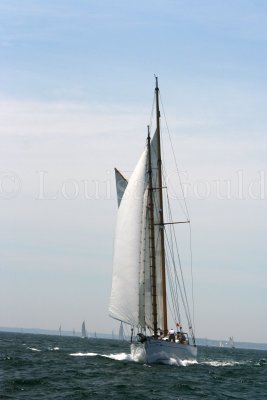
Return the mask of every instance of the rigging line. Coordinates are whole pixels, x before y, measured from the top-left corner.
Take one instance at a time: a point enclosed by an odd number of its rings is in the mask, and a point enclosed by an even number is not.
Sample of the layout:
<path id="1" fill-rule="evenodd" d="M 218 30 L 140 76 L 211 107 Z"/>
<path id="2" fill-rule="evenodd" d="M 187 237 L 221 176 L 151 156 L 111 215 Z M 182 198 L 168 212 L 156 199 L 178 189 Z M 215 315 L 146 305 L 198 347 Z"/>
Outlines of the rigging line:
<path id="1" fill-rule="evenodd" d="M 170 252 L 173 260 L 174 258 L 175 260 L 174 253 L 173 243 L 173 239 L 172 228 L 171 230 L 169 226 L 166 230 L 166 225 L 165 228 L 165 235 L 169 235 L 168 234 L 169 231 L 171 245 Z M 179 307 L 179 303 L 178 298 L 179 300 L 178 289 L 177 284 L 174 285 L 175 291 L 175 295 L 177 300 L 178 310 L 178 314 L 180 315 Z M 173 219 L 171 218 L 170 207 L 167 207 L 167 213 L 169 220 Z M 168 256 L 168 251 L 167 254 Z M 174 281 L 175 283 L 175 278 Z M 166 195 L 165 196 L 166 198 Z"/>
<path id="2" fill-rule="evenodd" d="M 177 251 L 179 264 L 181 277 L 182 283 L 183 291 L 182 291 L 176 269 L 175 270 L 176 275 L 179 286 L 179 287 L 183 302 L 185 311 L 187 316 L 188 323 L 191 327 L 192 325 L 190 313 L 190 310 L 187 297 L 183 275 L 183 273 L 180 259 L 178 251 L 178 249 L 175 232 L 173 228 L 176 245 L 176 249 Z M 173 255 L 173 262 L 175 265 L 175 258 Z M 170 245 L 169 242 L 168 245 Z M 185 298 L 185 303 L 184 301 Z"/>
<path id="3" fill-rule="evenodd" d="M 167 300 L 169 307 L 168 307 L 171 313 L 173 320 L 175 320 L 175 316 L 174 314 L 175 310 L 175 306 L 173 294 L 172 281 L 168 263 L 166 263 L 167 269 L 166 267 L 167 271 L 168 280 L 169 284 L 171 297 L 172 306 L 171 308 L 170 303 L 168 297 Z"/>
<path id="4" fill-rule="evenodd" d="M 180 270 L 182 281 L 184 292 L 185 297 L 188 311 L 189 314 L 190 324 L 192 326 L 191 316 L 190 313 L 190 309 L 188 301 L 188 299 L 185 286 L 183 274 L 182 267 L 180 259 L 180 256 L 179 258 L 179 262 Z M 177 240 L 174 228 L 173 227 L 174 233 L 174 237 L 176 245 L 177 251 L 178 253 L 178 247 Z"/>
<path id="5" fill-rule="evenodd" d="M 178 300 L 177 291 L 177 285 L 175 285 L 175 278 L 174 280 L 171 272 L 173 271 L 170 269 L 169 254 L 166 250 L 166 255 L 167 267 L 171 270 L 167 271 L 169 272 L 168 279 L 169 277 L 169 285 L 172 291 L 171 293 L 173 297 L 173 299 L 176 299 Z M 165 235 L 168 235 L 168 231 L 169 231 L 171 238 L 171 243 L 172 245 L 169 251 L 171 251 L 170 252 L 172 259 L 174 254 L 173 250 L 173 246 L 172 233 L 171 229 L 166 228 L 166 226 L 164 226 L 164 229 Z M 168 217 L 170 221 L 170 211 L 168 206 L 166 210 L 167 217 Z M 173 300 L 173 305 L 176 309 L 175 304 L 177 304 L 179 305 L 178 301 L 176 302 Z M 166 197 L 166 193 L 165 196 L 163 197 Z M 175 289 L 176 287 L 176 291 Z"/>
<path id="6" fill-rule="evenodd" d="M 190 264 L 191 284 L 191 289 L 192 301 L 193 321 L 193 328 L 195 331 L 194 316 L 194 295 L 193 280 L 193 276 L 192 257 L 192 244 L 191 231 L 191 227 L 189 223 L 190 229 L 189 243 L 190 253 Z M 176 248 L 179 265 L 180 268 L 180 272 L 183 284 L 184 292 L 188 309 L 188 310 L 190 310 L 188 302 L 187 295 L 184 282 L 183 273 L 180 256 L 179 253 L 178 245 L 175 231 L 174 226 L 171 226 L 171 232 L 173 232 L 174 240 L 176 244 Z M 192 326 L 190 311 L 189 311 L 190 321 L 190 325 Z M 171 213 L 171 208 L 170 211 Z"/>
<path id="7" fill-rule="evenodd" d="M 181 319 L 180 315 L 177 311 L 176 307 L 174 305 L 174 300 L 176 300 L 172 298 L 172 307 L 171 307 L 169 299 L 167 299 L 168 306 L 169 312 L 170 312 L 174 323 L 179 321 L 180 323 Z M 168 279 L 170 279 L 169 277 Z"/>
<path id="8" fill-rule="evenodd" d="M 177 281 L 175 273 L 175 265 L 173 265 L 174 275 L 175 289 L 175 293 L 177 301 L 177 306 L 179 317 L 179 323 L 181 319 L 180 314 L 180 309 L 179 300 L 180 302 L 179 297 L 180 297 L 179 294 L 179 288 L 177 284 Z M 171 248 L 172 253 L 170 254 L 172 254 L 172 258 L 173 260 L 175 259 L 173 245 L 173 240 L 172 243 L 172 250 Z M 171 235 L 172 237 L 172 234 L 170 231 Z"/>
<path id="9" fill-rule="evenodd" d="M 184 281 L 182 267 L 179 253 L 177 240 L 175 232 L 174 226 L 171 226 L 172 230 L 173 230 L 173 234 L 175 242 L 176 248 L 179 264 L 180 272 L 182 280 L 184 292 L 184 294 L 186 301 L 187 306 L 189 314 L 190 315 L 189 309 L 190 310 L 187 297 Z M 168 193 L 166 194 L 167 198 L 167 202 L 170 214 L 171 216 L 171 211 L 169 198 Z M 191 318 L 190 316 L 190 325 L 192 325 Z M 190 238 L 190 247 L 191 245 L 191 236 Z M 171 218 L 172 220 L 172 217 Z M 192 247 L 191 248 L 192 250 Z M 191 260 L 191 257 L 190 258 Z"/>
<path id="10" fill-rule="evenodd" d="M 170 265 L 169 260 L 168 253 L 166 253 L 166 262 L 167 268 L 168 280 L 170 291 L 173 307 L 174 311 L 175 309 L 175 300 L 174 291 L 175 293 L 174 286 L 174 280 L 172 274 L 172 270 L 170 269 Z"/>
<path id="11" fill-rule="evenodd" d="M 182 196 L 183 202 L 185 202 L 185 198 L 184 193 L 182 189 L 181 179 L 179 173 L 175 156 L 174 151 L 171 140 L 170 134 L 168 128 L 167 122 L 165 116 L 165 121 L 172 150 L 174 162 L 175 162 L 175 168 L 176 168 L 179 179 L 180 186 L 182 191 Z M 186 218 L 189 219 L 189 216 L 187 208 L 182 206 L 178 193 L 176 193 L 175 188 L 176 187 L 171 184 L 171 181 L 168 181 L 169 187 L 171 187 L 178 200 L 178 204 Z M 167 175 L 165 167 L 165 165 L 162 161 L 162 170 L 163 182 L 166 187 L 167 187 Z M 165 154 L 163 138 L 161 137 L 162 158 L 164 161 L 165 159 Z M 163 131 L 162 127 L 161 126 L 161 131 Z M 162 107 L 163 109 L 163 104 Z M 164 113 L 164 108 L 163 111 Z"/>
<path id="12" fill-rule="evenodd" d="M 171 225 L 170 228 L 173 236 L 174 236 L 176 247 L 177 254 L 180 268 L 181 272 L 181 276 L 182 274 L 182 269 L 180 255 L 178 245 L 176 238 L 175 230 L 173 225 Z M 172 212 L 171 210 L 169 196 L 167 192 L 166 195 L 166 199 L 168 207 L 170 220 L 174 219 L 173 218 L 172 216 Z"/>
<path id="13" fill-rule="evenodd" d="M 174 315 L 171 307 L 170 306 L 169 300 L 167 298 L 168 309 L 171 314 L 173 322 L 174 321 L 176 321 L 175 315 Z"/>
<path id="14" fill-rule="evenodd" d="M 174 226 L 170 227 L 169 228 L 170 239 L 169 244 L 171 241 L 171 247 L 170 251 L 172 256 L 172 259 L 175 260 L 174 249 L 174 242 L 173 235 L 175 238 L 175 231 Z M 172 221 L 173 220 L 172 213 L 170 205 L 170 201 L 169 196 L 167 191 L 165 191 L 165 201 L 167 205 L 167 215 L 170 221 Z M 179 264 L 181 276 L 183 282 L 183 274 L 182 269 L 180 256 L 177 242 L 175 239 L 176 246 L 176 250 Z M 178 300 L 178 288 L 176 283 L 176 296 Z M 165 233 L 167 236 L 167 231 L 165 226 Z M 173 261 L 174 267 L 175 270 L 175 261 Z M 188 311 L 190 316 L 189 308 L 188 306 Z M 185 287 L 184 290 L 184 291 L 186 295 Z"/>
<path id="15" fill-rule="evenodd" d="M 185 216 L 188 220 L 188 214 L 186 209 L 182 206 L 178 193 L 176 193 L 175 188 L 176 187 L 172 185 L 171 181 L 168 181 L 168 185 L 173 191 L 178 201 L 179 207 L 180 207 L 182 212 Z M 165 166 L 165 165 L 162 161 L 162 169 L 163 183 L 167 188 L 167 176 Z M 165 155 L 164 146 L 163 140 L 161 139 L 162 157 L 163 161 L 165 159 Z M 184 194 L 182 192 L 182 199 L 184 198 Z M 181 186 L 181 183 L 180 184 Z"/>
<path id="16" fill-rule="evenodd" d="M 166 251 L 166 259 L 168 263 L 168 268 L 170 269 L 169 273 L 169 284 L 170 288 L 172 291 L 173 300 L 173 304 L 174 310 L 175 310 L 179 320 L 181 320 L 179 305 L 179 290 L 177 284 L 177 279 L 175 279 L 175 275 L 173 276 L 172 270 L 176 270 L 175 269 L 175 264 L 174 262 L 170 263 L 169 259 L 169 255 L 173 261 L 175 258 L 173 244 L 174 243 L 173 236 L 173 229 L 164 225 L 164 230 L 165 236 L 171 235 L 170 236 L 169 245 L 169 251 Z M 164 196 L 165 203 L 167 204 L 166 211 L 167 219 L 168 217 L 171 222 L 172 218 L 170 205 L 168 201 L 168 193 L 166 192 Z M 174 266 L 171 270 L 170 268 L 171 263 Z"/>
<path id="17" fill-rule="evenodd" d="M 193 261 L 192 244 L 192 237 L 191 224 L 189 224 L 190 245 L 190 262 L 191 278 L 191 282 L 192 300 L 192 306 L 193 324 L 193 331 L 195 335 L 195 309 L 194 292 L 194 287 L 193 270 Z"/>
<path id="18" fill-rule="evenodd" d="M 168 251 L 166 254 L 167 259 L 167 263 L 168 281 L 170 289 L 173 306 L 173 310 L 175 311 L 176 322 L 179 321 L 180 323 L 181 319 L 179 304 L 179 298 L 178 294 L 177 285 L 175 278 L 173 275 L 170 265 L 169 256 Z"/>
<path id="19" fill-rule="evenodd" d="M 173 241 L 171 238 L 171 244 L 167 237 L 168 245 L 170 254 L 171 256 L 173 268 L 174 275 L 175 289 L 177 302 L 178 306 L 178 312 L 180 317 L 179 299 L 179 290 L 182 298 L 183 294 L 180 285 L 179 280 L 176 269 L 175 264 L 175 258 L 173 246 Z M 170 230 L 170 235 L 172 238 L 172 230 Z M 165 230 L 166 236 L 167 236 L 167 233 Z"/>
<path id="20" fill-rule="evenodd" d="M 173 155 L 176 168 L 177 173 L 179 178 L 179 181 L 181 189 L 183 195 L 183 199 L 187 215 L 188 220 L 190 220 L 189 212 L 188 209 L 187 204 L 186 202 L 183 188 L 181 178 L 178 167 L 177 161 L 175 155 L 174 149 L 170 133 L 164 108 L 163 103 L 161 97 L 161 93 L 160 96 L 160 101 L 163 112 L 166 125 L 169 138 Z"/>
<path id="21" fill-rule="evenodd" d="M 180 196 L 179 195 L 175 190 L 175 187 L 169 179 L 168 182 L 168 186 L 167 183 L 167 176 L 165 166 L 163 162 L 162 165 L 162 170 L 163 182 L 163 186 L 167 187 L 167 186 L 172 189 L 175 196 L 176 196 L 175 199 L 179 201 L 178 202 L 180 208 L 186 219 L 189 219 L 188 214 L 186 210 L 183 206 L 180 200 L 181 200 Z M 163 157 L 162 156 L 163 160 L 165 158 L 164 153 L 164 148 L 162 151 Z M 183 199 L 183 194 L 182 197 Z"/>
<path id="22" fill-rule="evenodd" d="M 179 286 L 181 296 L 184 307 L 185 312 L 187 319 L 188 324 L 190 320 L 191 320 L 189 316 L 189 310 L 184 298 L 185 292 L 184 294 L 181 288 L 180 282 L 177 276 L 177 274 L 175 274 L 177 278 L 177 282 Z M 168 247 L 170 248 L 169 239 L 168 241 L 168 236 L 166 236 Z M 175 265 L 175 262 L 173 258 L 172 261 L 173 265 Z M 174 271 L 177 272 L 175 268 L 174 267 Z"/>

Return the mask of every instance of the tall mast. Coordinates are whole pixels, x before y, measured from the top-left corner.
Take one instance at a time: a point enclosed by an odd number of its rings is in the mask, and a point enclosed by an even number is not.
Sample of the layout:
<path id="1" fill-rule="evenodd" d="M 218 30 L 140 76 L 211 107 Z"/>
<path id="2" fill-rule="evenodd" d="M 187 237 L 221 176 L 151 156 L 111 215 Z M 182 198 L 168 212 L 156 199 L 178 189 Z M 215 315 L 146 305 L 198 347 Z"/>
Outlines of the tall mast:
<path id="1" fill-rule="evenodd" d="M 162 181 L 162 167 L 161 150 L 160 127 L 160 116 L 159 101 L 159 97 L 158 78 L 156 77 L 156 85 L 155 89 L 156 99 L 156 109 L 157 141 L 157 148 L 158 158 L 157 162 L 158 172 L 158 179 L 159 201 L 159 213 L 160 233 L 161 255 L 161 261 L 162 283 L 162 288 L 163 304 L 162 302 L 163 325 L 164 335 L 167 335 L 168 331 L 167 320 L 167 312 L 166 289 L 166 283 L 165 260 L 165 254 L 164 231 L 164 221 L 163 204 Z"/>
<path id="2" fill-rule="evenodd" d="M 148 197 L 149 219 L 149 233 L 150 241 L 149 239 L 150 245 L 150 262 L 152 282 L 152 303 L 153 325 L 154 336 L 156 339 L 157 335 L 158 324 L 157 321 L 157 301 L 156 278 L 156 266 L 155 247 L 155 243 L 154 220 L 154 213 L 153 190 L 152 173 L 151 152 L 151 148 L 150 141 L 151 143 L 149 127 L 148 125 L 148 136 L 147 140 L 148 152 L 148 174 L 149 180 L 148 191 L 149 199 Z"/>

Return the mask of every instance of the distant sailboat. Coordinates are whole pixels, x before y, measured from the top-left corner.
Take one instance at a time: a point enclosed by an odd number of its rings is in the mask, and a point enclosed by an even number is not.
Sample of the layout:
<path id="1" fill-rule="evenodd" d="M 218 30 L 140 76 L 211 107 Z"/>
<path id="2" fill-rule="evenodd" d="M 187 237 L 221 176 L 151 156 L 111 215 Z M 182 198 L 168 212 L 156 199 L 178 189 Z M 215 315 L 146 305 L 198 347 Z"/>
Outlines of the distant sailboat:
<path id="1" fill-rule="evenodd" d="M 229 345 L 231 348 L 235 348 L 235 346 L 233 336 L 230 336 L 229 339 Z"/>
<path id="2" fill-rule="evenodd" d="M 161 135 L 158 81 L 156 77 L 155 99 L 156 109 L 156 130 L 152 139 L 150 135 L 150 130 L 149 126 L 146 146 L 136 167 L 129 181 L 115 168 L 115 172 L 119 207 L 114 245 L 113 270 L 112 288 L 109 309 L 110 316 L 131 326 L 132 333 L 131 344 L 131 350 L 133 357 L 141 352 L 148 363 L 185 359 L 196 360 L 197 352 L 190 311 L 175 234 L 174 224 L 185 223 L 190 223 L 187 215 L 185 221 L 173 222 L 171 218 L 170 203 L 167 194 L 165 169 L 162 163 L 161 148 Z M 188 324 L 189 334 L 183 332 L 181 308 L 185 308 L 183 314 Z M 172 319 L 172 323 L 168 320 L 167 309 L 171 309 Z M 166 204 L 166 214 L 171 221 L 164 222 L 164 210 Z M 170 326 L 177 330 L 169 330 Z"/>
<path id="3" fill-rule="evenodd" d="M 125 336 L 124 331 L 123 324 L 121 321 L 119 331 L 119 340 L 125 340 Z"/>
<path id="4" fill-rule="evenodd" d="M 63 335 L 62 334 L 62 329 L 60 324 L 59 329 L 59 336 Z"/>
<path id="5" fill-rule="evenodd" d="M 87 333 L 85 323 L 85 321 L 83 321 L 81 330 L 81 334 L 82 338 L 86 338 L 87 337 Z"/>

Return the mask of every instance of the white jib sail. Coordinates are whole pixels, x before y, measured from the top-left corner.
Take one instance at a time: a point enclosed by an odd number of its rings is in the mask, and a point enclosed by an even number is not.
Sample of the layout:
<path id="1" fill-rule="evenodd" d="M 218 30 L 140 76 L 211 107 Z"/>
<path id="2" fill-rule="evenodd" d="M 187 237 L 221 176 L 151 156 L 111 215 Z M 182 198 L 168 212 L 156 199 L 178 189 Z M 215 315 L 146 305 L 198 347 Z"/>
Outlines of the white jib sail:
<path id="1" fill-rule="evenodd" d="M 116 184 L 117 194 L 118 206 L 120 206 L 120 203 L 126 188 L 128 183 L 127 179 L 115 168 L 115 172 Z"/>
<path id="2" fill-rule="evenodd" d="M 147 150 L 145 150 L 142 155 L 129 181 L 123 196 L 118 210 L 117 223 L 114 245 L 112 286 L 109 309 L 110 316 L 125 322 L 133 326 L 139 326 L 139 293 L 140 271 L 141 238 L 144 195 L 146 184 L 145 180 L 146 170 Z"/>

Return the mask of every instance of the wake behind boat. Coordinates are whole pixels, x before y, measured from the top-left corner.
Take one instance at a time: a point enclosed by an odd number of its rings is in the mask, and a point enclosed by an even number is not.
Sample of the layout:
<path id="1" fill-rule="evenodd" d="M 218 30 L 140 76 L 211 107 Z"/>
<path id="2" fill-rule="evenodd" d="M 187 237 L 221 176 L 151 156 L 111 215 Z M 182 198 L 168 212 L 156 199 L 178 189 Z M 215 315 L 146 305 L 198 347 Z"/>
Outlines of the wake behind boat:
<path id="1" fill-rule="evenodd" d="M 129 325 L 131 329 L 131 352 L 134 359 L 140 358 L 149 363 L 163 363 L 172 361 L 191 360 L 196 360 L 197 350 L 182 267 L 178 250 L 175 228 L 178 224 L 190 223 L 187 213 L 185 220 L 173 222 L 166 182 L 166 173 L 162 162 L 160 117 L 158 81 L 156 77 L 155 99 L 156 111 L 156 130 L 152 139 L 150 135 L 150 127 L 148 127 L 147 143 L 137 165 L 128 181 L 116 168 L 115 170 L 118 200 L 118 212 L 114 246 L 112 287 L 109 310 L 110 316 Z M 187 320 L 188 332 L 184 332 L 182 319 Z M 168 221 L 164 219 L 166 213 Z"/>

